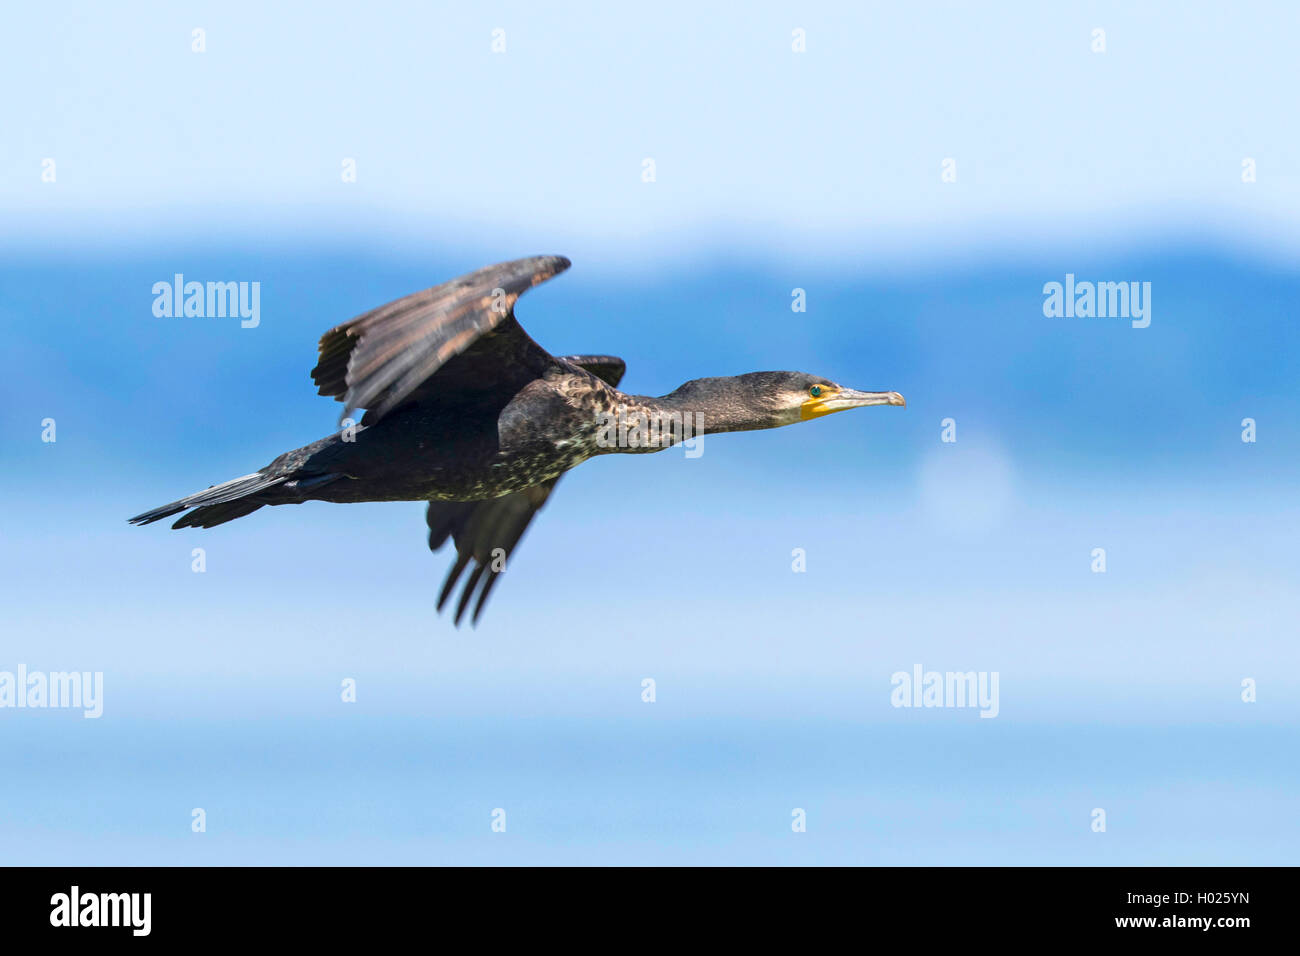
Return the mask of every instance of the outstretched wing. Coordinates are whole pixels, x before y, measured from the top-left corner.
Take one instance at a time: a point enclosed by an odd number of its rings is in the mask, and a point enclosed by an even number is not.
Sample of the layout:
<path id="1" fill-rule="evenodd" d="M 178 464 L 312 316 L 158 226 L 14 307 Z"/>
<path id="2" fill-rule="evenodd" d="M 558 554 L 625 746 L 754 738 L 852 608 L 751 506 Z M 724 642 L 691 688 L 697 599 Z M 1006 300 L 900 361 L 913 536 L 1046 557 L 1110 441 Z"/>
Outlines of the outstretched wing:
<path id="1" fill-rule="evenodd" d="M 513 315 L 514 304 L 524 291 L 566 270 L 571 262 L 562 256 L 538 256 L 490 266 L 429 289 L 403 297 L 339 325 L 325 333 L 319 341 L 319 361 L 311 373 L 320 394 L 335 397 L 346 405 L 340 418 L 348 417 L 356 408 L 367 408 L 366 424 L 372 424 L 403 401 L 442 366 Z"/>
<path id="2" fill-rule="evenodd" d="M 437 604 L 439 612 L 444 607 L 470 563 L 475 562 L 458 600 L 454 621 L 458 626 L 474 595 L 478 595 L 470 622 L 476 623 L 488 597 L 533 518 L 546 502 L 558 481 L 558 477 L 547 482 L 504 496 L 479 501 L 457 502 L 430 501 L 426 514 L 430 549 L 436 551 L 451 537 L 454 541 L 457 557 L 444 582 Z M 611 356 L 565 356 L 560 360 L 585 369 L 616 388 L 625 370 L 624 360 Z"/>

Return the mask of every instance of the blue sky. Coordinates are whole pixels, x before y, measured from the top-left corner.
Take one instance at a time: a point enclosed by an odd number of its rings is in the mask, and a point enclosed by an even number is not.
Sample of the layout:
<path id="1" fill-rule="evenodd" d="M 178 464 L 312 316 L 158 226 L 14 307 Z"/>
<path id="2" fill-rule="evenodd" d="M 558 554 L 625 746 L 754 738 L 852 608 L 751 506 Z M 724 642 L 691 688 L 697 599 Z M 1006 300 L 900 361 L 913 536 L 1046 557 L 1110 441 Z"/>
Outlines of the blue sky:
<path id="1" fill-rule="evenodd" d="M 0 43 L 0 77 L 31 93 L 6 99 L 0 195 L 15 224 L 80 236 L 87 223 L 122 234 L 296 231 L 321 224 L 375 227 L 390 240 L 428 237 L 434 222 L 485 256 L 498 253 L 502 230 L 547 249 L 554 241 L 612 271 L 646 256 L 697 257 L 700 238 L 726 249 L 826 256 L 857 265 L 858 254 L 1011 245 L 1086 232 L 1111 240 L 1194 225 L 1293 245 L 1291 225 L 1300 209 L 1296 125 L 1283 120 L 1291 108 L 1292 55 L 1300 10 L 1288 3 L 1011 3 L 993 12 L 976 4 L 747 4 L 744 11 L 673 2 L 634 12 L 593 4 L 299 4 L 135 4 L 133 14 L 88 4 L 18 10 Z M 57 188 L 38 180 L 43 158 L 57 160 Z M 1239 164 L 1256 159 L 1259 181 L 1244 187 Z M 339 181 L 344 157 L 357 159 L 357 182 Z M 939 182 L 944 158 L 956 159 L 957 182 Z M 656 183 L 641 182 L 642 160 L 656 159 Z M 191 52 L 194 28 L 205 29 L 206 53 Z M 806 30 L 806 53 L 790 50 L 796 28 Z M 1090 51 L 1096 28 L 1105 30 L 1106 52 Z M 505 53 L 491 52 L 495 29 L 505 30 Z"/>
<path id="2" fill-rule="evenodd" d="M 1298 416 L 1295 239 L 1300 203 L 1300 136 L 1290 119 L 1298 13 L 1290 5 L 1011 5 L 995 14 L 972 6 L 756 5 L 742 13 L 666 5 L 615 14 L 593 6 L 256 6 L 20 9 L 0 43 L 0 79 L 30 92 L 2 104 L 0 318 L 6 331 L 1 668 L 103 671 L 105 716 L 0 709 L 0 861 L 32 863 L 1295 863 L 1300 654 L 1295 651 Z M 321 331 L 370 307 L 489 262 L 537 252 L 569 254 L 575 267 L 521 301 L 520 320 L 554 352 L 611 351 L 628 359 L 628 389 L 660 394 L 693 377 L 787 367 L 907 395 L 908 409 L 870 409 L 773 432 L 707 437 L 704 456 L 605 457 L 567 475 L 519 551 L 478 630 L 455 630 L 432 609 L 448 558 L 427 553 L 418 503 L 274 508 L 208 532 L 127 527 L 128 515 L 253 468 L 332 429 L 339 407 L 315 395 L 308 376 Z M 890 707 L 890 675 L 914 667 L 1000 673 L 1000 715 Z M 262 283 L 262 323 L 154 317 L 151 287 L 174 275 Z M 1152 323 L 1044 317 L 1042 287 L 1065 277 L 1152 283 Z M 190 832 L 191 808 L 208 810 L 208 833 Z M 339 702 L 341 679 L 357 680 L 357 704 Z M 794 807 L 808 810 L 808 833 L 790 832 Z M 507 834 L 488 829 L 495 807 L 509 812 Z M 1094 807 L 1108 810 L 1107 833 L 1089 829 Z M 807 291 L 808 312 L 790 312 L 792 289 Z M 206 29 L 206 53 L 190 52 L 192 28 Z M 191 572 L 192 548 L 206 548 L 207 572 Z M 1106 53 L 1090 52 L 1093 28 L 1106 29 Z M 790 51 L 794 28 L 807 30 L 807 53 Z M 806 551 L 808 572 L 791 573 L 792 549 Z M 44 418 L 57 420 L 57 442 L 40 441 Z"/>

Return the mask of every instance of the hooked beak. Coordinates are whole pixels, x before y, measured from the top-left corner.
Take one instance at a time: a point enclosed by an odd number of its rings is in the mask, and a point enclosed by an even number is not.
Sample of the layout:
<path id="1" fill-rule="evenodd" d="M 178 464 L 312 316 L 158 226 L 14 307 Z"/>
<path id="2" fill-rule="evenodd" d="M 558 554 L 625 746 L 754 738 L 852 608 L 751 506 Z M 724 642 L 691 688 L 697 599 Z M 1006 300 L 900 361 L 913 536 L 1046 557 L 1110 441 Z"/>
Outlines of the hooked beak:
<path id="1" fill-rule="evenodd" d="M 906 401 L 901 394 L 893 391 L 881 392 L 868 392 L 843 388 L 818 398 L 810 398 L 801 405 L 801 419 L 805 420 L 848 409 L 876 405 L 885 405 L 906 406 Z"/>

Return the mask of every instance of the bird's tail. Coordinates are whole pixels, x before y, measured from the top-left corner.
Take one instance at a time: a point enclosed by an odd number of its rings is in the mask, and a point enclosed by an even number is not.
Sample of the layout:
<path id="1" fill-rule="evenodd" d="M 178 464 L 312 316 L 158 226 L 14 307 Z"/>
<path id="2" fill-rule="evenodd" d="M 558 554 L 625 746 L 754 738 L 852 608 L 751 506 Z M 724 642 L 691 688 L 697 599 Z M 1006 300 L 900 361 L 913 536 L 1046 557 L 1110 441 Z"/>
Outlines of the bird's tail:
<path id="1" fill-rule="evenodd" d="M 209 487 L 202 491 L 130 518 L 129 522 L 134 525 L 148 524 L 184 511 L 189 512 L 175 522 L 173 528 L 195 527 L 208 528 L 249 514 L 269 502 L 253 497 L 286 481 L 288 475 L 274 475 L 258 472 Z"/>

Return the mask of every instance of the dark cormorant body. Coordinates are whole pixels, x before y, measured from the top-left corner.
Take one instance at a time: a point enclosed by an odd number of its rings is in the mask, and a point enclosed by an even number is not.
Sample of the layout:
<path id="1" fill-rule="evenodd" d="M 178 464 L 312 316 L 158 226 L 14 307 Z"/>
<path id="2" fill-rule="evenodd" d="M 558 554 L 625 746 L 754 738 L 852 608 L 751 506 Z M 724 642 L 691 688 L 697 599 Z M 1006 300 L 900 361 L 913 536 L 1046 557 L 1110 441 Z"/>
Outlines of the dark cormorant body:
<path id="1" fill-rule="evenodd" d="M 897 392 L 859 392 L 802 372 L 768 372 L 692 380 L 664 397 L 629 395 L 617 389 L 626 366 L 620 358 L 605 355 L 553 356 L 534 342 L 514 318 L 513 307 L 521 293 L 569 267 L 569 260 L 558 256 L 541 256 L 495 265 L 387 304 L 329 330 L 319 341 L 319 361 L 311 374 L 321 393 L 344 402 L 341 431 L 282 455 L 256 473 L 221 484 L 129 519 L 142 525 L 186 511 L 173 527 L 213 527 L 266 506 L 315 500 L 337 502 L 426 500 L 431 550 L 453 537 L 458 555 L 439 597 L 440 610 L 472 560 L 456 611 L 457 624 L 476 593 L 475 622 L 515 545 L 564 472 L 598 454 L 656 452 L 694 434 L 772 428 L 858 406 L 905 403 Z M 367 410 L 358 424 L 350 418 L 359 407 Z"/>

